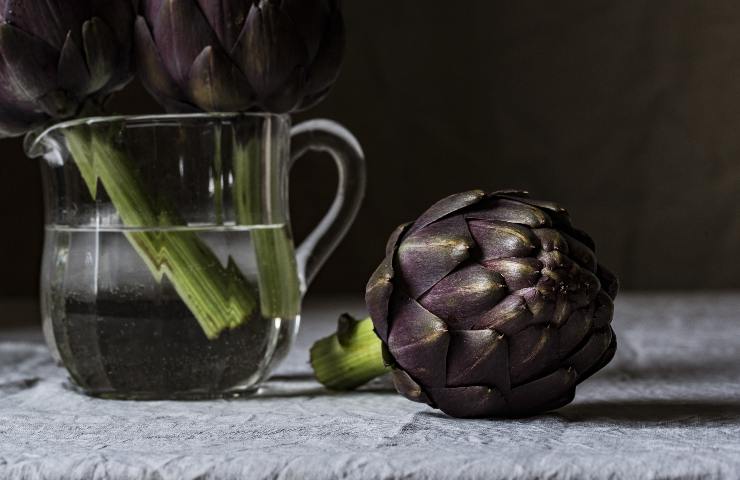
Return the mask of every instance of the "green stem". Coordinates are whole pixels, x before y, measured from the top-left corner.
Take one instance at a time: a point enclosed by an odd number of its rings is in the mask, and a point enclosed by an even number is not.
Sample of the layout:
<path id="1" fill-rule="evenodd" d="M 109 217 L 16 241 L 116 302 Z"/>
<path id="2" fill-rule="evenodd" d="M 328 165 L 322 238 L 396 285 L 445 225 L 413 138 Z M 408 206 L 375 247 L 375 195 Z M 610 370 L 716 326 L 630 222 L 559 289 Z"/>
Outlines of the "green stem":
<path id="1" fill-rule="evenodd" d="M 359 321 L 346 314 L 339 318 L 337 333 L 316 342 L 311 349 L 310 353 L 311 363 L 317 380 L 329 389 L 341 391 L 352 390 L 392 370 L 384 362 L 382 351 L 382 343 L 376 334 L 371 319 L 367 319 Z"/>
<path id="2" fill-rule="evenodd" d="M 207 337 L 213 339 L 226 329 L 238 327 L 247 321 L 256 308 L 255 295 L 236 265 L 230 260 L 225 267 L 193 231 L 127 231 L 126 236 L 158 281 L 166 276 L 199 323 Z M 97 197 L 98 181 L 102 185 L 125 226 L 134 228 L 166 228 L 184 224 L 174 213 L 161 209 L 157 209 L 147 194 L 143 183 L 137 175 L 127 156 L 113 140 L 121 129 L 114 126 L 109 130 L 70 129 L 65 133 L 69 149 L 93 198 Z"/>
<path id="3" fill-rule="evenodd" d="M 224 220 L 223 195 L 223 187 L 222 183 L 223 173 L 222 135 L 222 125 L 214 125 L 214 145 L 213 168 L 214 190 L 216 224 L 222 224 Z"/>
<path id="4" fill-rule="evenodd" d="M 288 226 L 282 228 L 253 229 L 251 235 L 257 266 L 261 313 L 264 318 L 293 318 L 298 316 L 300 311 L 301 295 L 297 272 L 297 266 L 293 242 Z M 265 213 L 264 202 L 261 197 L 263 182 L 270 179 L 263 179 L 258 138 L 244 143 L 235 137 L 233 142 L 234 196 L 235 213 L 237 224 L 247 226 L 258 226 L 267 223 L 275 223 L 269 218 L 264 218 Z"/>

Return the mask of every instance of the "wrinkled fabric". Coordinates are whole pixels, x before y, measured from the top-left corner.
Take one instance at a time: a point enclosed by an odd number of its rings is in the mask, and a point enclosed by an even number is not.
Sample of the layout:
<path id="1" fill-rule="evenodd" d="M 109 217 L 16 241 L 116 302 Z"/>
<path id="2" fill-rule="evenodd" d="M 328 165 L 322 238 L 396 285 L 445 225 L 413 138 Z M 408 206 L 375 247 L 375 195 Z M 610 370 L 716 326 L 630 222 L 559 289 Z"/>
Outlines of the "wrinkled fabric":
<path id="1" fill-rule="evenodd" d="M 310 378 L 307 349 L 314 340 L 331 332 L 343 305 L 308 308 L 301 336 L 292 354 L 260 396 L 248 400 L 200 402 L 119 402 L 87 398 L 67 389 L 64 371 L 53 364 L 45 347 L 37 341 L 21 341 L 0 332 L 0 478 L 89 479 L 275 479 L 349 478 L 394 479 L 649 478 L 740 478 L 740 294 L 625 295 L 617 301 L 614 327 L 622 342 L 614 362 L 579 388 L 575 403 L 559 411 L 524 420 L 456 420 L 396 395 L 386 380 L 375 382 L 362 391 L 341 395 L 329 394 Z M 350 311 L 361 314 L 359 302 Z"/>

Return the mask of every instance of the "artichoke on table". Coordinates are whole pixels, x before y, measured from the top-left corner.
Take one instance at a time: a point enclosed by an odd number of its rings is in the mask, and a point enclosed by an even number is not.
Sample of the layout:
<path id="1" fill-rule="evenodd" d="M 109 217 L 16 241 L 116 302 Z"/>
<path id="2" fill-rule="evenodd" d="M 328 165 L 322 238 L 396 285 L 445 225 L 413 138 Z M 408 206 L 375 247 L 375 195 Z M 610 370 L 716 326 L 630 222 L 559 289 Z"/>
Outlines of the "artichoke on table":
<path id="1" fill-rule="evenodd" d="M 618 283 L 617 278 L 597 262 L 594 242 L 587 234 L 573 227 L 566 211 L 555 203 L 533 200 L 523 192 L 508 191 L 486 194 L 480 190 L 450 196 L 431 207 L 414 223 L 399 227 L 389 239 L 385 259 L 367 284 L 366 301 L 377 337 L 374 341 L 391 369 L 396 390 L 411 400 L 423 402 L 456 417 L 482 417 L 530 415 L 562 407 L 574 399 L 575 386 L 606 365 L 616 352 L 616 338 L 610 325 Z M 311 352 L 318 379 L 332 388 L 352 388 L 383 371 L 366 366 L 364 378 L 359 366 L 346 362 L 350 356 L 339 347 L 329 352 L 327 340 L 321 342 Z M 338 343 L 358 352 L 358 341 L 340 333 Z M 366 350 L 371 348 L 366 336 L 362 341 Z"/>

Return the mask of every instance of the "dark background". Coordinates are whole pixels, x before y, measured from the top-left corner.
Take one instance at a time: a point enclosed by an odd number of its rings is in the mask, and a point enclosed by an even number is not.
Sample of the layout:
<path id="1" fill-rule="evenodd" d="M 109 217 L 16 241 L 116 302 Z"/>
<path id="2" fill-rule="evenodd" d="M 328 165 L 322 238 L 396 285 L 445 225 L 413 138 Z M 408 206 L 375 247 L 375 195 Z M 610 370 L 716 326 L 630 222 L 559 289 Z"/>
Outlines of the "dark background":
<path id="1" fill-rule="evenodd" d="M 412 219 L 440 197 L 465 189 L 523 188 L 540 197 L 557 200 L 568 207 L 577 225 L 591 232 L 598 242 L 600 259 L 619 273 L 626 289 L 711 289 L 740 287 L 740 161 L 740 5 L 734 0 L 647 0 L 530 2 L 413 0 L 353 1 L 344 2 L 350 38 L 344 73 L 327 102 L 298 118 L 327 117 L 344 123 L 364 144 L 369 166 L 369 189 L 366 203 L 351 233 L 317 279 L 311 294 L 362 294 L 366 280 L 382 256 L 384 241 L 395 225 Z M 20 139 L 0 141 L 0 297 L 36 297 L 43 217 L 38 165 L 24 157 Z M 301 237 L 318 221 L 332 195 L 336 178 L 329 160 L 318 157 L 301 163 L 294 172 L 292 193 L 295 230 Z M 160 112 L 137 84 L 115 102 L 123 113 Z"/>

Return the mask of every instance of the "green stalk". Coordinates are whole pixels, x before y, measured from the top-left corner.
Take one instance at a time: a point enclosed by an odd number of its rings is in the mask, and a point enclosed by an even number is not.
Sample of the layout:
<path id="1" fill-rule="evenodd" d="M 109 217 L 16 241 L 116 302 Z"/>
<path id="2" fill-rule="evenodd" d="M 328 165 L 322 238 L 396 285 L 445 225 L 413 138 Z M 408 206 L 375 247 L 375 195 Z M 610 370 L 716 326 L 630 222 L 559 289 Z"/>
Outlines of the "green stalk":
<path id="1" fill-rule="evenodd" d="M 245 323 L 253 313 L 256 307 L 255 295 L 236 265 L 230 260 L 225 267 L 195 233 L 187 231 L 128 231 L 125 235 L 158 281 L 166 276 L 199 323 L 208 338 L 215 340 L 224 330 L 237 327 Z M 148 196 L 143 183 L 137 175 L 126 154 L 113 142 L 120 129 L 114 126 L 109 130 L 90 130 L 79 128 L 71 129 L 65 132 L 68 147 L 92 196 L 96 199 L 98 180 L 102 185 L 125 225 L 140 228 L 166 228 L 183 224 L 174 213 L 159 211 Z"/>
<path id="2" fill-rule="evenodd" d="M 296 318 L 300 312 L 301 295 L 297 272 L 297 265 L 293 242 L 287 225 L 280 228 L 260 228 L 250 231 L 257 264 L 261 314 L 265 318 Z M 264 204 L 261 198 L 263 177 L 260 172 L 263 164 L 260 160 L 259 142 L 256 138 L 245 144 L 234 138 L 233 146 L 234 194 L 234 205 L 237 225 L 246 226 L 258 226 L 273 222 L 269 218 L 265 219 Z"/>
<path id="3" fill-rule="evenodd" d="M 214 146 L 213 167 L 214 191 L 215 204 L 216 224 L 222 224 L 224 220 L 223 195 L 223 187 L 222 183 L 223 173 L 222 135 L 222 125 L 214 125 Z"/>
<path id="4" fill-rule="evenodd" d="M 346 314 L 339 318 L 337 333 L 316 342 L 311 349 L 310 354 L 311 363 L 316 377 L 319 382 L 331 390 L 343 391 L 352 390 L 392 370 L 386 365 L 383 358 L 381 341 L 375 332 L 371 318 L 359 321 Z"/>

